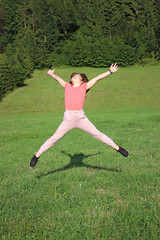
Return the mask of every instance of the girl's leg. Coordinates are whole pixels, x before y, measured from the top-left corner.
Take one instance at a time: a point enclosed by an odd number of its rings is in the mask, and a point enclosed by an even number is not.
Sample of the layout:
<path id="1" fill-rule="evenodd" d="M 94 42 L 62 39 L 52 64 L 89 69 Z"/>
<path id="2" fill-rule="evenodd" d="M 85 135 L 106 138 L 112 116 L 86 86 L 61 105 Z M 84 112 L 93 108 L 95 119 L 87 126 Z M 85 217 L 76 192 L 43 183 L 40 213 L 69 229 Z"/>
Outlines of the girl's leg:
<path id="1" fill-rule="evenodd" d="M 119 149 L 118 145 L 115 144 L 109 137 L 102 133 L 98 130 L 96 128 L 88 119 L 84 114 L 85 117 L 79 120 L 77 125 L 77 129 L 78 128 L 88 133 L 95 138 L 103 142 L 108 145 L 117 150 Z"/>
<path id="2" fill-rule="evenodd" d="M 38 152 L 34 154 L 34 155 L 30 161 L 30 167 L 34 168 L 35 167 L 40 156 L 40 155 L 52 146 L 57 142 L 69 131 L 74 128 L 75 128 L 75 122 L 76 122 L 71 113 L 65 113 L 64 116 L 63 121 L 60 125 L 57 130 L 54 134 L 54 135 L 49 138 L 40 148 Z"/>
<path id="3" fill-rule="evenodd" d="M 63 121 L 60 125 L 56 131 L 53 136 L 52 136 L 41 146 L 39 150 L 36 154 L 37 158 L 38 157 L 44 152 L 51 147 L 61 139 L 66 133 L 72 129 L 73 129 L 73 125 L 71 121 L 70 122 L 68 121 L 63 120 Z"/>

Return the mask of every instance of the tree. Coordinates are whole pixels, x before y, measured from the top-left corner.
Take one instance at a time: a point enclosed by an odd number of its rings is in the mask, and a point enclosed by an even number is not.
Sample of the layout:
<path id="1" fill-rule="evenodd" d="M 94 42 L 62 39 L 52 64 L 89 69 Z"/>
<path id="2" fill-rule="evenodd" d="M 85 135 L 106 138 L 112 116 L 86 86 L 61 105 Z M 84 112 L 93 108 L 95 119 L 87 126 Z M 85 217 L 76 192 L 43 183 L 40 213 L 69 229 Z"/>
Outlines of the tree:
<path id="1" fill-rule="evenodd" d="M 19 0 L 2 0 L 1 3 L 2 18 L 3 28 L 3 46 L 0 48 L 4 51 L 7 44 L 9 43 L 13 43 L 15 39 L 17 33 L 18 33 L 19 21 L 17 13 L 17 9 L 19 5 Z"/>
<path id="2" fill-rule="evenodd" d="M 155 34 L 157 42 L 157 51 L 155 55 L 159 61 L 160 59 L 160 0 L 155 0 L 154 5 L 155 12 L 156 18 Z"/>

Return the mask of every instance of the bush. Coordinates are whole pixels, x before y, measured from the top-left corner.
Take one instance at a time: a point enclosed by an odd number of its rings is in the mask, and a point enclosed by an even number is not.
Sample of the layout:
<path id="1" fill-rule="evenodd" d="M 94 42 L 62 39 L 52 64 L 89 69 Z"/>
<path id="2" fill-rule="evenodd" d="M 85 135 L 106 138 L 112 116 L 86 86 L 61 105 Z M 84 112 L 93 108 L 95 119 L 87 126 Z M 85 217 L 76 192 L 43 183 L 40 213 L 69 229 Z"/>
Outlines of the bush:
<path id="1" fill-rule="evenodd" d="M 139 65 L 146 66 L 154 66 L 160 64 L 160 63 L 157 59 L 153 58 L 146 58 L 142 59 L 140 62 L 139 60 Z"/>
<path id="2" fill-rule="evenodd" d="M 12 76 L 12 74 L 9 63 L 7 60 L 7 59 L 6 55 L 2 54 L 4 55 L 0 55 L 0 99 L 9 91 L 13 90 L 15 88 L 16 84 Z"/>
<path id="3" fill-rule="evenodd" d="M 138 61 L 138 57 L 136 54 L 135 48 L 132 47 L 127 45 L 123 42 L 123 40 L 118 37 L 115 37 L 111 39 L 107 37 L 100 39 L 95 40 L 97 41 L 92 42 L 86 37 L 88 36 L 80 36 L 66 42 L 65 43 L 62 47 L 58 49 L 59 53 L 60 54 L 57 53 L 55 57 L 56 61 L 59 65 L 63 65 L 63 64 L 67 65 L 76 66 L 82 66 L 101 67 L 105 67 L 113 62 L 117 61 L 119 65 L 124 66 L 128 66 L 133 64 L 137 62 Z"/>
<path id="4" fill-rule="evenodd" d="M 24 79 L 32 73 L 29 70 L 27 73 L 26 69 L 28 68 L 24 68 L 15 56 L 8 56 L 5 54 L 1 55 L 0 56 L 0 99 L 2 99 L 8 91 L 11 91 L 16 88 L 24 85 Z M 25 60 L 25 64 L 26 62 L 28 60 Z"/>

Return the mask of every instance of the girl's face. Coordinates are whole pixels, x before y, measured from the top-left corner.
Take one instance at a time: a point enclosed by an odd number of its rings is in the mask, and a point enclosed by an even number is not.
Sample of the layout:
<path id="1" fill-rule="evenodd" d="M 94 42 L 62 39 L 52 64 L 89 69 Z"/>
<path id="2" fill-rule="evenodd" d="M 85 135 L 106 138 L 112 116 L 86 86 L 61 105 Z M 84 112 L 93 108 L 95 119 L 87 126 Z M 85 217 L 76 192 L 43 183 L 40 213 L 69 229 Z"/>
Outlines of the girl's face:
<path id="1" fill-rule="evenodd" d="M 82 76 L 80 74 L 76 74 L 76 75 L 72 77 L 71 82 L 74 83 L 78 83 L 82 84 L 83 83 L 82 80 Z"/>

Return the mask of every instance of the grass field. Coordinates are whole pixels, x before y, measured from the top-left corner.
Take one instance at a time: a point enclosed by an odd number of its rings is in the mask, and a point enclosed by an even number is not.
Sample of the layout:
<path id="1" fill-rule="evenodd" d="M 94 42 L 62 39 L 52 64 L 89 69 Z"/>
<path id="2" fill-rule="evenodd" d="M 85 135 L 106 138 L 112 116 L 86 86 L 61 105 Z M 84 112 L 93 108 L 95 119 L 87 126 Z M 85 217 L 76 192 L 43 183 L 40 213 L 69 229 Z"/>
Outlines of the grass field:
<path id="1" fill-rule="evenodd" d="M 108 77 L 97 84 L 87 95 L 84 109 L 86 114 L 99 130 L 105 133 L 117 143 L 130 151 L 130 157 L 126 159 L 109 147 L 77 129 L 73 130 L 54 146 L 42 155 L 35 169 L 30 169 L 29 162 L 34 152 L 40 147 L 43 142 L 53 134 L 62 120 L 64 108 L 64 90 L 56 82 L 46 75 L 46 70 L 40 71 L 35 71 L 31 79 L 26 80 L 26 86 L 18 89 L 6 96 L 0 104 L 0 153 L 1 175 L 1 234 L 0 239 L 15 240 L 46 240 L 85 240 L 120 240 L 137 239 L 158 240 L 160 235 L 160 190 L 159 186 L 160 178 L 160 151 L 159 137 L 160 129 L 160 100 L 159 96 L 160 84 L 160 66 L 141 68 L 128 68 L 120 69 L 118 73 Z M 104 71 L 104 69 L 63 67 L 57 69 L 57 73 L 69 82 L 69 75 L 74 71 L 85 72 L 90 78 Z"/>

